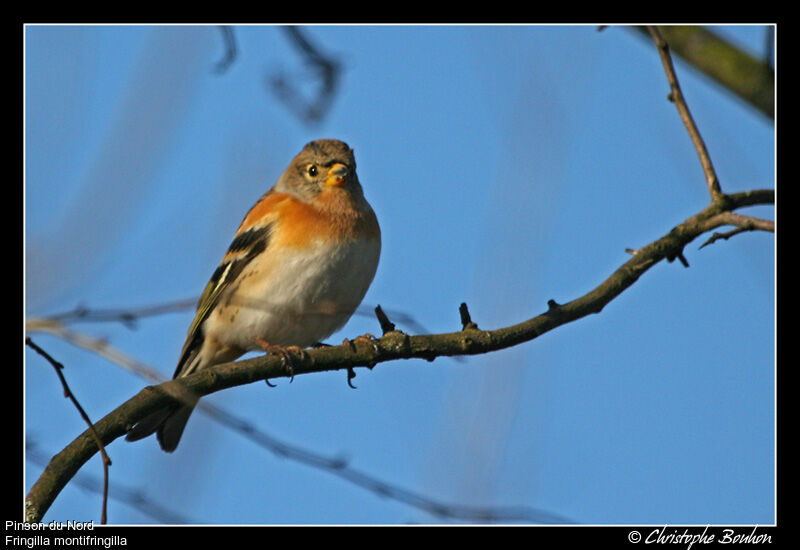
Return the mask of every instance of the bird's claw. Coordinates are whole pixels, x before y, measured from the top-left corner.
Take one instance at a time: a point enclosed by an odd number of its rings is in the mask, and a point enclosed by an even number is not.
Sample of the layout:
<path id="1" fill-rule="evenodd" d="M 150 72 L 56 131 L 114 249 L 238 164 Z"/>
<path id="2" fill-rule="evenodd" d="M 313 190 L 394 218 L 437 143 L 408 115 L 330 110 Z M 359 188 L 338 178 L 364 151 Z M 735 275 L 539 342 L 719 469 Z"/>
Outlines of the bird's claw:
<path id="1" fill-rule="evenodd" d="M 349 345 L 355 352 L 357 343 L 365 343 L 371 346 L 372 350 L 376 353 L 380 351 L 377 342 L 377 338 L 371 334 L 367 333 L 367 334 L 362 335 L 355 338 L 352 341 L 346 338 L 343 340 L 343 344 Z"/>
<path id="2" fill-rule="evenodd" d="M 274 345 L 256 336 L 255 341 L 266 353 L 273 353 L 279 356 L 281 360 L 281 364 L 290 378 L 290 384 L 294 378 L 294 370 L 292 352 L 304 360 L 306 354 L 299 346 L 286 346 Z M 267 384 L 272 387 L 275 387 L 267 380 Z"/>
<path id="3" fill-rule="evenodd" d="M 356 389 L 358 388 L 351 383 L 352 379 L 356 377 L 356 374 L 353 368 L 354 367 L 348 367 L 347 370 L 347 383 L 352 389 Z"/>

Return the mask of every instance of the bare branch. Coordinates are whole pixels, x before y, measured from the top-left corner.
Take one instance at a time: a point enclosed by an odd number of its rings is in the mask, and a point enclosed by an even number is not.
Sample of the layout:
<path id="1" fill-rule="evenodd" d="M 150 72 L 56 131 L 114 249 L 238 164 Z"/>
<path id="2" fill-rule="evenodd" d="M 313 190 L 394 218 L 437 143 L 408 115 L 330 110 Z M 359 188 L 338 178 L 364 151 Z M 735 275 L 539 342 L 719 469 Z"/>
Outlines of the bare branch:
<path id="1" fill-rule="evenodd" d="M 293 375 L 347 369 L 403 359 L 421 358 L 429 360 L 444 356 L 483 354 L 531 341 L 554 328 L 600 311 L 611 301 L 632 285 L 650 268 L 664 258 L 677 257 L 687 245 L 700 235 L 727 223 L 721 214 L 741 207 L 774 203 L 774 190 L 756 190 L 724 196 L 671 230 L 661 238 L 643 247 L 596 288 L 585 295 L 562 305 L 553 301 L 546 312 L 517 324 L 494 330 L 461 330 L 450 333 L 411 336 L 395 331 L 368 342 L 356 339 L 348 345 L 309 349 L 293 363 Z M 105 445 L 126 434 L 130 427 L 150 413 L 172 402 L 174 397 L 189 391 L 197 395 L 205 395 L 231 387 L 288 375 L 280 357 L 273 354 L 215 366 L 189 376 L 146 388 L 99 421 L 95 426 Z M 83 433 L 53 458 L 26 498 L 26 521 L 39 521 L 58 494 L 75 473 L 97 450 L 90 433 Z"/>
<path id="2" fill-rule="evenodd" d="M 774 25 L 769 25 L 766 29 L 765 52 L 763 57 L 755 57 L 711 30 L 698 25 L 666 25 L 660 27 L 660 31 L 670 46 L 670 50 L 679 56 L 693 67 L 712 79 L 723 87 L 770 119 L 774 120 L 775 86 L 775 74 L 771 62 L 774 43 Z M 648 28 L 635 26 L 630 28 L 648 37 Z"/>
<path id="3" fill-rule="evenodd" d="M 775 233 L 775 223 L 773 220 L 769 220 L 738 214 L 731 212 L 724 212 L 718 215 L 725 224 L 733 225 L 746 230 L 758 230 Z"/>
<path id="4" fill-rule="evenodd" d="M 722 194 L 719 182 L 711 160 L 703 140 L 689 110 L 679 84 L 667 43 L 656 26 L 648 26 L 647 28 L 656 45 L 664 67 L 671 90 L 669 98 L 674 103 L 695 147 L 702 166 L 706 181 L 712 200 L 719 198 Z"/>
<path id="5" fill-rule="evenodd" d="M 731 212 L 724 212 L 718 215 L 723 224 L 737 226 L 737 229 L 722 233 L 714 232 L 709 239 L 698 248 L 700 249 L 721 239 L 726 240 L 735 235 L 744 232 L 759 230 L 774 233 L 775 229 L 774 221 L 736 214 Z"/>
<path id="6" fill-rule="evenodd" d="M 77 409 L 80 415 L 87 424 L 98 448 L 102 456 L 104 475 L 104 481 L 102 505 L 101 518 L 101 523 L 106 525 L 107 521 L 108 483 L 109 477 L 108 468 L 111 464 L 111 461 L 105 450 L 105 448 L 90 419 L 79 402 L 70 389 L 62 372 L 64 365 L 57 361 L 44 350 L 32 341 L 30 337 L 26 337 L 25 343 L 40 355 L 46 359 L 53 367 L 62 385 L 65 397 L 71 400 Z"/>

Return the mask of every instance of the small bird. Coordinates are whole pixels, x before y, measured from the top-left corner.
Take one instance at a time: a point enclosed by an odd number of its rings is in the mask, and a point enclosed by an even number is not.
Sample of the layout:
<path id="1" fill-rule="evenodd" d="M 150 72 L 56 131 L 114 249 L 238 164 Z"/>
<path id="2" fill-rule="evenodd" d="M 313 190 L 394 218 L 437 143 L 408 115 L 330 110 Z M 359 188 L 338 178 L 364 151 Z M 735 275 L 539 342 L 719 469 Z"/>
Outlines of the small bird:
<path id="1" fill-rule="evenodd" d="M 173 378 L 183 377 L 217 364 L 232 361 L 249 351 L 261 349 L 285 354 L 286 347 L 301 348 L 319 343 L 344 325 L 361 302 L 376 272 L 381 248 L 381 234 L 376 216 L 364 196 L 356 171 L 354 152 L 345 142 L 332 139 L 320 139 L 307 144 L 273 185 L 246 214 L 221 262 L 211 277 L 198 303 L 195 317 L 190 326 Z M 148 415 L 129 430 L 126 439 L 134 442 L 156 432 L 160 447 L 168 453 L 175 450 L 198 398 L 190 398 L 188 403 L 176 403 Z"/>

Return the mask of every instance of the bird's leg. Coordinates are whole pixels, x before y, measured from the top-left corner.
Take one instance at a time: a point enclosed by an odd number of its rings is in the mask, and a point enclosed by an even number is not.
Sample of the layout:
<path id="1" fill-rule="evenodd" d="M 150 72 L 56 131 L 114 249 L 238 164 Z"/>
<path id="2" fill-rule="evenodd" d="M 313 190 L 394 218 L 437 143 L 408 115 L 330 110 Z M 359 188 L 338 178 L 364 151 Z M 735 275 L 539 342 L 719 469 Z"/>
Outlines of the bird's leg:
<path id="1" fill-rule="evenodd" d="M 290 382 L 293 381 L 294 373 L 293 363 L 294 359 L 291 354 L 293 353 L 300 357 L 301 359 L 305 357 L 305 352 L 298 346 L 283 346 L 271 344 L 268 342 L 258 337 L 253 338 L 259 346 L 267 353 L 274 353 L 280 356 L 282 365 L 286 370 L 290 377 Z"/>

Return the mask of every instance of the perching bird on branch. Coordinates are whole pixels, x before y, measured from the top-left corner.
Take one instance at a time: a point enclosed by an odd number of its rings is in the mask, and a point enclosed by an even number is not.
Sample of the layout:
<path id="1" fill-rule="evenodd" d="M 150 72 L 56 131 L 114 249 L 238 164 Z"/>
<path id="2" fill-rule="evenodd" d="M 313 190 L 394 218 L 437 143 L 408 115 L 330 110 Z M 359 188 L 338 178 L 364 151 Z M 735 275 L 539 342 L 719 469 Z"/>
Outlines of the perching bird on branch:
<path id="1" fill-rule="evenodd" d="M 307 144 L 278 179 L 275 185 L 260 198 L 244 217 L 227 252 L 206 287 L 200 299 L 174 374 L 174 378 L 186 376 L 214 365 L 232 361 L 247 352 L 260 349 L 277 352 L 287 359 L 289 348 L 297 352 L 326 338 L 345 324 L 362 300 L 376 272 L 381 248 L 381 235 L 376 216 L 364 196 L 357 174 L 353 150 L 341 140 L 321 139 Z M 161 448 L 168 453 L 175 450 L 198 397 L 190 397 L 146 416 L 128 432 L 126 440 L 135 441 L 156 432 Z"/>

